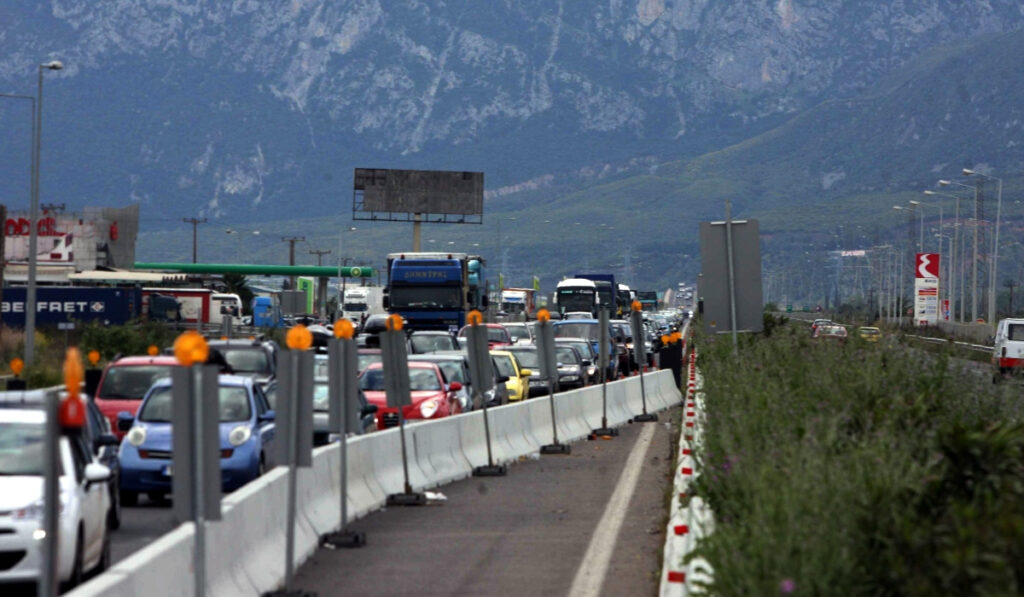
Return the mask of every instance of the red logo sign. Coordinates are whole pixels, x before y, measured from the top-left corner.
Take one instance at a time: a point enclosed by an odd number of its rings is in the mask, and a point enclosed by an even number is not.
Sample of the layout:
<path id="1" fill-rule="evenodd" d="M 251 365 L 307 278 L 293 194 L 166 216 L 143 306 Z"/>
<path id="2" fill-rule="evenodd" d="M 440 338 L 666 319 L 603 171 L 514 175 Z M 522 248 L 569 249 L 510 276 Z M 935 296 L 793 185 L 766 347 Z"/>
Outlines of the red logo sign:
<path id="1" fill-rule="evenodd" d="M 939 278 L 940 266 L 939 268 L 940 258 L 939 254 L 927 253 L 917 253 L 916 258 L 915 278 Z"/>

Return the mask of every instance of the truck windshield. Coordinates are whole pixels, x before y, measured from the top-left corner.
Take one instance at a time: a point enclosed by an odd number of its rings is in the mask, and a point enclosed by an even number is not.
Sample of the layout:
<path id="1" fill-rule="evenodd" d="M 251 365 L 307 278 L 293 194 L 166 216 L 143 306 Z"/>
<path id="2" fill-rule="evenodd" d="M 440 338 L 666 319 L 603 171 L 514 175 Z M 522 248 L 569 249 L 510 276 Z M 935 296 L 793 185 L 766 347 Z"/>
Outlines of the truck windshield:
<path id="1" fill-rule="evenodd" d="M 599 330 L 598 325 L 591 323 L 574 323 L 568 322 L 558 324 L 553 327 L 553 333 L 555 338 L 585 338 L 592 341 L 599 341 Z"/>
<path id="2" fill-rule="evenodd" d="M 354 311 L 359 312 L 366 311 L 368 307 L 367 303 L 351 302 L 345 302 L 343 305 L 343 311 Z"/>
<path id="3" fill-rule="evenodd" d="M 391 290 L 391 304 L 393 309 L 422 308 L 460 309 L 463 305 L 461 288 L 457 286 L 394 286 Z"/>
<path id="4" fill-rule="evenodd" d="M 520 303 L 502 302 L 501 305 L 501 310 L 507 313 L 522 313 L 525 309 L 525 303 Z"/>
<path id="5" fill-rule="evenodd" d="M 593 289 L 583 288 L 566 288 L 558 290 L 558 303 L 560 310 L 567 312 L 572 311 L 593 311 L 595 298 L 595 294 Z"/>
<path id="6" fill-rule="evenodd" d="M 609 305 L 614 305 L 615 292 L 612 288 L 611 283 L 606 281 L 595 281 L 595 285 L 597 286 L 597 291 L 602 304 Z"/>

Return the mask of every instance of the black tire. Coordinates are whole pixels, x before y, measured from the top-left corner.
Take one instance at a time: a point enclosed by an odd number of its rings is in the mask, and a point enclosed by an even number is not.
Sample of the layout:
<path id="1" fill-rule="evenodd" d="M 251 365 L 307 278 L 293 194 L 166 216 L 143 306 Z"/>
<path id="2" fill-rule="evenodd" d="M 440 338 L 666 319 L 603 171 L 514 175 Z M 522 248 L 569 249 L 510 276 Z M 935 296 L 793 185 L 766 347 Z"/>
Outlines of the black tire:
<path id="1" fill-rule="evenodd" d="M 75 545 L 75 551 L 72 570 L 69 579 L 62 584 L 61 593 L 65 592 L 81 584 L 84 576 L 83 565 L 83 530 L 80 525 L 76 538 Z"/>
<path id="2" fill-rule="evenodd" d="M 96 574 L 101 574 L 109 568 L 111 564 L 111 539 L 109 530 L 105 535 L 100 559 L 93 572 Z"/>
<path id="3" fill-rule="evenodd" d="M 121 506 L 133 507 L 137 506 L 138 502 L 139 495 L 137 492 L 127 491 L 123 490 L 119 492 L 119 498 Z"/>
<path id="4" fill-rule="evenodd" d="M 265 457 L 263 453 L 261 453 L 259 461 L 257 473 L 257 477 L 261 477 L 267 472 L 266 463 Z"/>
<path id="5" fill-rule="evenodd" d="M 112 488 L 110 492 L 111 504 L 107 517 L 107 525 L 108 529 L 113 530 L 119 529 L 121 525 L 121 493 L 118 491 Z"/>

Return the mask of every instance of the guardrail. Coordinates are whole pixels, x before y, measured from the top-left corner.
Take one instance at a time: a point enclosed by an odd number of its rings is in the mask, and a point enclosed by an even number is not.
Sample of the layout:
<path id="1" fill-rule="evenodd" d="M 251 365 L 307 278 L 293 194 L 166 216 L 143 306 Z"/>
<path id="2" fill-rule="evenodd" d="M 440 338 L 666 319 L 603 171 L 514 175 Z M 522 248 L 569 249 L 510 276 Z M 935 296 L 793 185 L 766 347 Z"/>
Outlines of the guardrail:
<path id="1" fill-rule="evenodd" d="M 207 589 L 210 595 L 257 594 L 277 588 L 284 580 L 286 501 L 286 469 L 279 467 L 222 500 L 223 521 L 207 524 Z M 194 594 L 192 559 L 194 527 L 186 523 L 69 594 L 75 597 L 140 595 L 177 597 Z M 417 492 L 470 476 L 474 467 L 488 464 L 481 410 L 411 426 L 406 429 L 410 481 Z M 361 517 L 384 506 L 387 495 L 404 491 L 399 432 L 397 428 L 348 439 L 347 499 L 351 518 Z M 335 444 L 314 450 L 312 469 L 298 469 L 295 566 L 299 565 L 316 551 L 319 537 L 340 527 L 340 446 Z M 495 462 L 509 463 L 536 452 L 552 437 L 549 397 L 489 409 Z M 582 439 L 602 423 L 602 387 L 598 385 L 554 395 L 559 439 L 567 442 Z M 641 409 L 640 377 L 632 377 L 607 384 L 608 425 L 622 425 Z M 658 412 L 683 401 L 669 369 L 645 375 L 648 410 Z"/>

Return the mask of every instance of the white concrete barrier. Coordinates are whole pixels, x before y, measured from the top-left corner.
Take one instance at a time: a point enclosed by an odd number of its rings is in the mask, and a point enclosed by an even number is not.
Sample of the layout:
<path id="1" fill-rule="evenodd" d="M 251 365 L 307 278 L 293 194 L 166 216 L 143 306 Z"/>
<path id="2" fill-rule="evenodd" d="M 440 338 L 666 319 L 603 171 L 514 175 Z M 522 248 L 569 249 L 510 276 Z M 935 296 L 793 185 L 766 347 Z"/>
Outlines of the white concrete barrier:
<path id="1" fill-rule="evenodd" d="M 277 588 L 284 578 L 287 471 L 277 468 L 228 496 L 222 501 L 223 521 L 207 524 L 207 586 L 211 595 L 256 594 Z M 193 594 L 193 529 L 186 523 L 71 593 L 75 596 L 126 597 L 139 594 L 174 597 Z M 410 483 L 416 491 L 469 476 L 473 467 L 488 463 L 481 410 L 455 417 L 407 425 L 406 434 Z M 399 429 L 391 429 L 348 439 L 347 498 L 350 517 L 358 518 L 382 507 L 388 494 L 404 491 Z M 295 564 L 300 565 L 317 549 L 319 535 L 335 530 L 340 522 L 340 448 L 337 444 L 315 449 L 312 468 L 298 470 Z M 552 442 L 550 405 L 547 396 L 489 410 L 496 463 L 509 463 Z M 585 437 L 601 423 L 601 387 L 595 386 L 555 396 L 559 441 L 566 443 Z M 622 425 L 640 411 L 639 377 L 608 383 L 608 425 Z M 681 397 L 668 370 L 645 375 L 649 393 L 648 410 L 652 412 L 679 402 Z"/>

